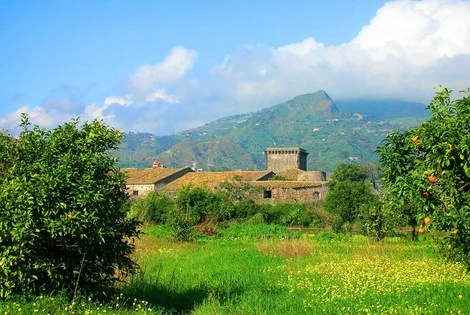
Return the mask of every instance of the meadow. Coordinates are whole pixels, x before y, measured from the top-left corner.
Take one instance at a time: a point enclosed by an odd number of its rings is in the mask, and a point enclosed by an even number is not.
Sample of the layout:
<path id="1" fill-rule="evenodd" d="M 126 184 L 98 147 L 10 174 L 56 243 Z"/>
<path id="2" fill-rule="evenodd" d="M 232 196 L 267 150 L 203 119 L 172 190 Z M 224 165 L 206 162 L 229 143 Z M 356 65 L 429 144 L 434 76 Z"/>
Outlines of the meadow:
<path id="1" fill-rule="evenodd" d="M 470 313 L 470 277 L 463 266 L 442 261 L 434 250 L 431 240 L 424 236 L 414 243 L 406 237 L 391 237 L 379 242 L 365 236 L 336 234 L 325 232 L 307 235 L 290 232 L 281 227 L 262 225 L 237 225 L 226 230 L 218 237 L 202 237 L 195 242 L 187 243 L 172 241 L 165 226 L 145 227 L 146 234 L 137 242 L 135 258 L 142 267 L 126 284 L 122 284 L 106 302 L 78 296 L 71 302 L 59 295 L 38 297 L 31 300 L 14 298 L 0 303 L 0 314 L 179 314 L 183 313 L 200 314 L 460 314 Z"/>

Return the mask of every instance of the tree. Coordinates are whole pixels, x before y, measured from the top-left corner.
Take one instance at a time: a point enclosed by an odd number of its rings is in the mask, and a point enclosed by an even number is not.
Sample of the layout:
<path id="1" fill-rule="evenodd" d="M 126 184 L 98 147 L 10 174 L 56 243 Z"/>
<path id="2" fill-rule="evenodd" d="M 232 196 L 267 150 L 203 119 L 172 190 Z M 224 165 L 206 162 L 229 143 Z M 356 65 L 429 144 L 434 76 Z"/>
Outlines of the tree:
<path id="1" fill-rule="evenodd" d="M 122 138 L 122 133 L 104 125 L 100 121 L 84 122 L 80 128 L 76 119 L 50 130 L 41 129 L 35 125 L 32 129 L 27 116 L 23 114 L 21 125 L 22 130 L 17 140 L 2 134 L 0 138 L 0 163 L 2 171 L 0 179 L 0 297 L 24 290 L 40 291 L 67 290 L 71 292 L 78 286 L 83 290 L 99 290 L 110 285 L 118 279 L 116 271 L 122 276 L 135 270 L 136 264 L 128 257 L 133 249 L 132 238 L 138 236 L 138 221 L 127 218 L 122 206 L 128 200 L 125 184 L 125 174 L 115 167 L 115 159 L 109 155 L 109 150 L 116 149 Z"/>
<path id="2" fill-rule="evenodd" d="M 416 127 L 409 129 L 402 133 L 395 132 L 387 136 L 382 146 L 378 148 L 381 163 L 383 167 L 383 177 L 386 187 L 385 195 L 388 206 L 409 219 L 408 223 L 420 227 L 419 231 L 442 231 L 446 232 L 444 237 L 438 236 L 443 233 L 435 233 L 437 240 L 447 257 L 465 263 L 470 270 L 470 162 L 470 89 L 466 91 L 461 99 L 451 100 L 451 90 L 444 88 L 439 88 L 429 106 L 430 118 Z"/>
<path id="3" fill-rule="evenodd" d="M 373 198 L 372 190 L 369 184 L 365 183 L 366 175 L 362 166 L 357 164 L 349 164 L 343 163 L 338 166 L 333 173 L 332 178 L 329 184 L 329 191 L 325 199 L 325 208 L 330 212 L 337 215 L 337 220 L 333 223 L 333 227 L 336 232 L 341 231 L 345 223 L 348 225 L 348 230 L 351 230 L 352 225 L 356 219 L 361 206 L 370 202 Z"/>

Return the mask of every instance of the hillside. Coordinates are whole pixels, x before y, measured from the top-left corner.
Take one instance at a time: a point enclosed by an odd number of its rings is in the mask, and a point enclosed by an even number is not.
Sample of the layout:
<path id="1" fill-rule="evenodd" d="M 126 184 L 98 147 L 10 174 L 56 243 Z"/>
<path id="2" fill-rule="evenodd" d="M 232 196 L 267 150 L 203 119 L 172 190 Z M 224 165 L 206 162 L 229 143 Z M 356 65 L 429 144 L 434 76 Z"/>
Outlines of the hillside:
<path id="1" fill-rule="evenodd" d="M 148 167 L 154 159 L 166 165 L 172 167 L 194 166 L 206 170 L 218 170 L 237 169 L 256 170 L 265 168 L 264 150 L 268 147 L 302 147 L 310 153 L 308 157 L 308 170 L 318 169 L 330 172 L 335 166 L 344 161 L 371 162 L 376 160 L 375 149 L 387 134 L 395 130 L 401 130 L 417 123 L 423 118 L 424 105 L 414 103 L 395 101 L 356 101 L 341 101 L 341 111 L 325 91 L 318 91 L 311 94 L 300 95 L 290 100 L 256 112 L 222 118 L 198 128 L 191 129 L 175 135 L 157 137 L 151 134 L 141 133 L 129 133 L 116 154 L 120 159 L 121 167 Z"/>

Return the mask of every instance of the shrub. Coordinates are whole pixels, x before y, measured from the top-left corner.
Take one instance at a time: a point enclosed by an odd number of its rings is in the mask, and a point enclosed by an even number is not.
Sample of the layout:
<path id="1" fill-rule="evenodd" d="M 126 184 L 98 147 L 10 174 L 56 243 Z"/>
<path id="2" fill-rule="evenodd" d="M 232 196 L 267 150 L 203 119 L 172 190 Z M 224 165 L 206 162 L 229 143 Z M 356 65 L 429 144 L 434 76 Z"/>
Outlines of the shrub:
<path id="1" fill-rule="evenodd" d="M 252 200 L 250 199 L 246 199 L 234 204 L 234 212 L 232 218 L 237 219 L 243 219 L 250 218 L 255 215 L 259 214 L 261 210 L 261 207 Z"/>
<path id="2" fill-rule="evenodd" d="M 311 224 L 315 217 L 308 212 L 308 208 L 305 204 L 296 202 L 294 203 L 287 203 L 265 204 L 260 208 L 264 216 L 266 223 L 271 224 L 275 224 L 291 226 L 306 227 Z"/>
<path id="3" fill-rule="evenodd" d="M 374 236 L 377 240 L 381 240 L 388 234 L 392 233 L 395 226 L 393 216 L 388 210 L 377 195 L 374 200 L 367 204 L 361 206 L 359 210 L 358 217 L 361 233 L 368 236 Z"/>
<path id="4" fill-rule="evenodd" d="M 155 224 L 160 224 L 165 222 L 168 216 L 173 210 L 175 203 L 173 199 L 165 192 L 151 192 L 143 198 L 138 199 L 132 202 L 132 203 L 129 215 L 130 217 L 134 217 L 141 221 L 148 223 Z"/>
<path id="5" fill-rule="evenodd" d="M 217 222 L 230 219 L 233 212 L 233 206 L 230 201 L 225 198 L 219 193 L 210 191 L 206 188 L 196 187 L 189 185 L 182 188 L 178 193 L 176 197 L 175 206 L 169 214 L 168 223 L 173 229 L 175 237 L 180 240 L 187 241 L 193 239 L 194 226 L 203 222 L 208 221 Z"/>
<path id="6" fill-rule="evenodd" d="M 119 269 L 122 276 L 134 271 L 137 265 L 128 257 L 134 248 L 130 240 L 137 235 L 138 220 L 126 218 L 125 206 L 127 199 L 124 174 L 115 167 L 115 159 L 110 157 L 109 150 L 115 149 L 122 138 L 122 133 L 108 127 L 97 121 L 83 123 L 82 127 L 77 129 L 78 119 L 51 130 L 44 130 L 36 126 L 31 130 L 27 115 L 23 115 L 21 126 L 22 130 L 17 140 L 2 134 L 0 138 L 0 163 L 2 170 L 0 181 L 0 264 L 0 297 L 24 290 L 40 291 L 65 290 L 72 291 L 77 283 L 85 290 L 97 290 L 110 285 L 116 280 L 115 271 Z"/>

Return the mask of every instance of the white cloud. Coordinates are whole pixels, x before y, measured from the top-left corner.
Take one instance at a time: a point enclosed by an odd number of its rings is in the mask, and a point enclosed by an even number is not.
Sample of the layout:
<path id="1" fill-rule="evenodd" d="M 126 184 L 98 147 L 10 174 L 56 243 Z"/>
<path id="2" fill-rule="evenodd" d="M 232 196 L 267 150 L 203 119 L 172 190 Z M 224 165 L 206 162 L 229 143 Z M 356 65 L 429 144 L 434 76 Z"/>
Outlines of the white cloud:
<path id="1" fill-rule="evenodd" d="M 441 84 L 455 90 L 469 88 L 470 75 L 470 1 L 456 0 L 429 0 L 417 1 L 399 0 L 387 2 L 353 39 L 339 45 L 326 46 L 313 37 L 276 47 L 260 45 L 241 47 L 210 68 L 208 79 L 198 79 L 187 75 L 196 61 L 197 55 L 195 51 L 179 46 L 173 48 L 164 59 L 154 64 L 143 65 L 130 75 L 121 95 L 107 96 L 102 103 L 86 104 L 80 101 L 81 93 L 68 88 L 66 93 L 53 93 L 52 102 L 44 102 L 38 107 L 27 107 L 37 120 L 50 126 L 67 117 L 67 113 L 81 114 L 85 118 L 98 118 L 125 130 L 156 132 L 160 134 L 173 132 L 227 115 L 251 111 L 286 100 L 299 94 L 324 89 L 335 99 L 364 97 L 373 98 L 398 98 L 428 102 L 434 93 L 434 87 Z M 0 119 L 0 127 L 7 126 L 17 112 Z"/>
<path id="2" fill-rule="evenodd" d="M 194 50 L 188 50 L 183 47 L 179 46 L 173 48 L 171 51 L 162 62 L 152 65 L 143 65 L 132 75 L 129 82 L 131 90 L 146 91 L 152 90 L 157 83 L 167 83 L 176 81 L 182 78 L 193 65 L 197 55 Z"/>
<path id="3" fill-rule="evenodd" d="M 380 9 L 368 25 L 364 26 L 357 36 L 349 42 L 334 46 L 325 46 L 312 38 L 275 48 L 259 46 L 245 48 L 225 58 L 223 63 L 214 67 L 213 72 L 215 85 L 222 91 L 228 86 L 233 88 L 225 93 L 234 105 L 233 109 L 256 109 L 276 101 L 285 100 L 300 93 L 312 92 L 318 89 L 326 89 L 334 98 L 361 97 L 404 98 L 427 102 L 434 92 L 433 88 L 441 83 L 457 90 L 467 87 L 463 85 L 470 82 L 468 67 L 470 58 L 470 1 L 425 0 L 423 1 L 400 1 L 388 2 Z"/>
<path id="4" fill-rule="evenodd" d="M 157 89 L 147 95 L 144 101 L 147 103 L 150 103 L 155 102 L 160 100 L 165 102 L 168 103 L 179 103 L 179 97 L 174 95 L 169 95 L 162 89 Z"/>
<path id="5" fill-rule="evenodd" d="M 107 106 L 114 104 L 117 104 L 121 106 L 127 106 L 133 103 L 132 98 L 128 95 L 127 95 L 123 97 L 119 96 L 112 96 L 106 97 L 104 101 L 104 105 Z"/>

